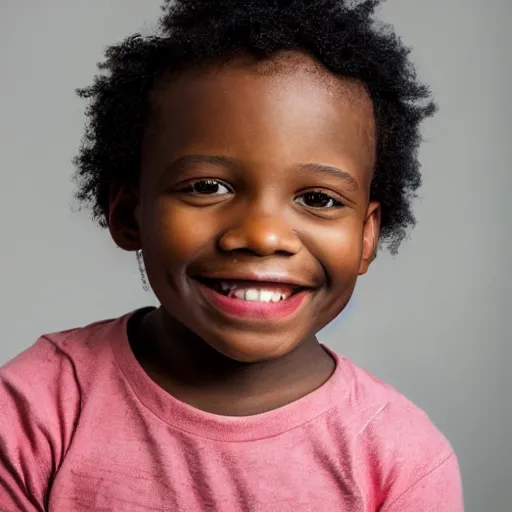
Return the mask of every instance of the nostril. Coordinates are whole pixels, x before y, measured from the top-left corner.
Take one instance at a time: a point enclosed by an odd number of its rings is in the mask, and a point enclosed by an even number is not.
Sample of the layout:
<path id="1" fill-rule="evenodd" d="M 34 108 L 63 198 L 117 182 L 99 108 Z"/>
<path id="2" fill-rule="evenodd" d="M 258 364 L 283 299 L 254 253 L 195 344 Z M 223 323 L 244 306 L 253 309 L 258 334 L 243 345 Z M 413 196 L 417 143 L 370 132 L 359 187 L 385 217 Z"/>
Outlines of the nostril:
<path id="1" fill-rule="evenodd" d="M 223 233 L 218 242 L 219 247 L 225 252 L 238 251 L 242 253 L 248 253 L 260 256 L 265 256 L 277 254 L 289 256 L 300 251 L 301 247 L 301 242 L 297 234 L 282 218 L 273 216 L 246 216 L 239 220 L 238 224 Z"/>

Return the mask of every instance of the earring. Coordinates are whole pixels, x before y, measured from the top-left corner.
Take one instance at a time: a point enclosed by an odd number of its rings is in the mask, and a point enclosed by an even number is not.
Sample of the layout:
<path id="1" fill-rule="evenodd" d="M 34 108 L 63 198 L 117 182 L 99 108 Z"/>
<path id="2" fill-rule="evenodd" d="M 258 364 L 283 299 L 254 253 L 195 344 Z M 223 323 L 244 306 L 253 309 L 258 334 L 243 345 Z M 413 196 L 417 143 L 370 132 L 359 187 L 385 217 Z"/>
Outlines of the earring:
<path id="1" fill-rule="evenodd" d="M 141 277 L 142 285 L 143 290 L 147 292 L 150 290 L 144 264 L 142 250 L 137 250 L 136 253 L 139 269 Z"/>

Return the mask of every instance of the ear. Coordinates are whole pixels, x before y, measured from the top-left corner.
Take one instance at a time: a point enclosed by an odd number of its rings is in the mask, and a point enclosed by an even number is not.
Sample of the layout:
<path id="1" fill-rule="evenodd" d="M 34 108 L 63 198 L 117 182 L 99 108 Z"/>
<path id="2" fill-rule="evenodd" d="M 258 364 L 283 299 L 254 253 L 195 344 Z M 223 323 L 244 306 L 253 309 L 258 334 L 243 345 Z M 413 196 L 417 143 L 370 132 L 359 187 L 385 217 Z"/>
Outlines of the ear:
<path id="1" fill-rule="evenodd" d="M 369 204 L 363 229 L 363 247 L 359 271 L 359 275 L 364 275 L 368 270 L 370 264 L 376 257 L 378 248 L 381 217 L 381 210 L 380 203 L 374 201 Z"/>
<path id="2" fill-rule="evenodd" d="M 109 230 L 114 241 L 121 248 L 127 251 L 135 251 L 141 249 L 141 242 L 139 224 L 139 195 L 135 186 L 125 183 L 116 182 L 111 185 L 109 201 L 108 224 Z"/>

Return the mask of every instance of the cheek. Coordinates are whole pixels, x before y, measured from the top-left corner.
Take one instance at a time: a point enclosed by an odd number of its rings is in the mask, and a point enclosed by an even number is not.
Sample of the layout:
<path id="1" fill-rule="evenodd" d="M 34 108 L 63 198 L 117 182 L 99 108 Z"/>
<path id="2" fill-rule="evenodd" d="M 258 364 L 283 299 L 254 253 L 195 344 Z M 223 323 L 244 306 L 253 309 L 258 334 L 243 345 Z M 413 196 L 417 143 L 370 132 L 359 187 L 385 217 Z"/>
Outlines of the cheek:
<path id="1" fill-rule="evenodd" d="M 315 231 L 314 239 L 310 240 L 310 249 L 325 268 L 330 280 L 334 287 L 338 287 L 345 286 L 349 283 L 354 281 L 357 277 L 362 254 L 362 226 L 360 221 L 355 217 L 344 219 L 341 223 L 334 222 L 332 226 L 318 227 Z"/>
<path id="2" fill-rule="evenodd" d="M 322 297 L 322 301 L 316 321 L 318 331 L 339 315 L 350 299 L 357 281 L 362 251 L 362 223 L 356 218 L 346 218 L 339 222 L 335 222 L 330 226 L 319 227 L 310 233 L 310 239 L 304 242 L 309 244 L 309 250 L 322 265 L 328 277 L 328 285 Z"/>
<path id="3" fill-rule="evenodd" d="M 191 208 L 184 205 L 170 204 L 166 199 L 155 202 L 151 210 L 146 213 L 143 228 L 143 242 L 148 256 L 153 260 L 164 260 L 166 267 L 179 265 L 190 261 L 191 257 L 199 253 L 205 248 L 214 243 L 212 235 L 216 233 L 216 227 L 213 216 L 207 215 L 199 208 Z"/>

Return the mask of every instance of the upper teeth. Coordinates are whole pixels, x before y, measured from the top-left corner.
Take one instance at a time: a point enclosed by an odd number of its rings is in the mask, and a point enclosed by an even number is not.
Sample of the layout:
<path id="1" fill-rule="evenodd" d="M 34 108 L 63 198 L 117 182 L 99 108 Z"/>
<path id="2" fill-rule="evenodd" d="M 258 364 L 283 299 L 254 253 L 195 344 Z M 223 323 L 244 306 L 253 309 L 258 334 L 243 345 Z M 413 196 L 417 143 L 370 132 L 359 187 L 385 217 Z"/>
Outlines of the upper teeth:
<path id="1" fill-rule="evenodd" d="M 286 299 L 286 295 L 280 292 L 276 292 L 269 290 L 257 289 L 251 288 L 253 289 L 239 289 L 234 291 L 235 297 L 239 299 L 248 301 L 267 302 L 278 302 L 282 300 Z"/>
<path id="2" fill-rule="evenodd" d="M 258 288 L 238 288 L 234 285 L 224 282 L 220 284 L 222 291 L 231 295 L 241 300 L 270 303 L 271 302 L 275 303 L 287 299 L 290 294 L 285 292 Z"/>

